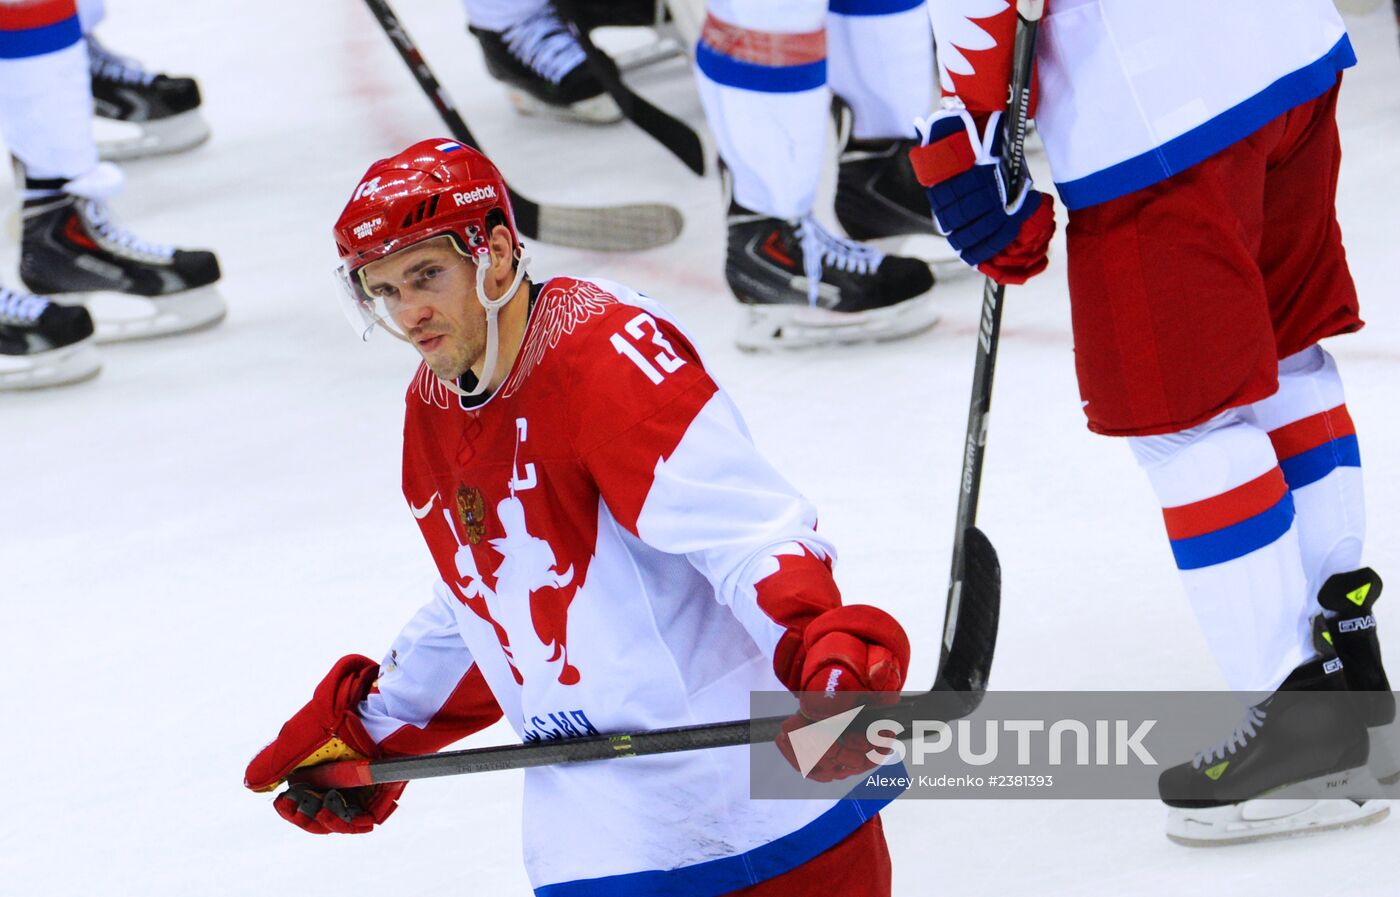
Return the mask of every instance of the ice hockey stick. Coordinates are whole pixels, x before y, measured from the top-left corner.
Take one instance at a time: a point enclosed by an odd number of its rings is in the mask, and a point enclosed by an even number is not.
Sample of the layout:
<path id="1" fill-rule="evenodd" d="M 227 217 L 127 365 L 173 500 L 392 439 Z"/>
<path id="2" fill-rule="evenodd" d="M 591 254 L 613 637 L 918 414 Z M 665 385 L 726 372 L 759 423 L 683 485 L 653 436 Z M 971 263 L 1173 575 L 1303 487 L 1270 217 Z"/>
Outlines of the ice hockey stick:
<path id="1" fill-rule="evenodd" d="M 676 207 L 660 203 L 633 204 L 605 207 L 577 207 L 540 204 L 508 187 L 517 227 L 524 236 L 557 245 L 604 251 L 637 251 L 667 244 L 679 237 L 684 218 Z M 480 146 L 424 60 L 421 53 L 385 0 L 365 0 L 368 7 L 427 97 L 432 103 L 456 140 L 479 151 Z"/>

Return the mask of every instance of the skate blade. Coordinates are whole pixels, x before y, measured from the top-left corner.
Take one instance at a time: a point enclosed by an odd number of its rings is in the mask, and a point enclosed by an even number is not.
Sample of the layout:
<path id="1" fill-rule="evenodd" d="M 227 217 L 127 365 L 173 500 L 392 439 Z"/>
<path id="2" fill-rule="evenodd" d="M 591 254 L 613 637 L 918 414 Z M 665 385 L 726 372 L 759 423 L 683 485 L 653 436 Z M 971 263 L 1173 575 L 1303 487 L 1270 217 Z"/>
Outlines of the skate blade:
<path id="1" fill-rule="evenodd" d="M 1169 814 L 1167 838 L 1175 843 L 1189 847 L 1208 847 L 1227 846 L 1308 835 L 1376 824 L 1390 816 L 1388 801 L 1376 799 L 1359 802 L 1335 799 L 1318 801 L 1257 800 L 1234 806 L 1203 811 L 1186 811 L 1174 810 Z M 1205 814 L 1217 813 L 1222 810 L 1238 811 L 1240 806 L 1278 804 L 1289 806 L 1268 809 L 1258 806 L 1254 807 L 1254 814 L 1279 813 L 1284 815 L 1253 819 L 1235 818 L 1200 818 Z M 1283 813 L 1292 807 L 1292 813 Z"/>
<path id="2" fill-rule="evenodd" d="M 1223 806 L 1206 808 L 1172 808 L 1168 813 L 1167 837 L 1174 842 L 1186 846 L 1224 846 L 1373 824 L 1389 816 L 1389 802 L 1380 799 L 1318 798 L 1317 794 L 1351 794 L 1353 780 L 1369 776 L 1365 767 L 1329 774 L 1269 791 L 1272 796 L 1257 798 Z M 1280 794 L 1299 795 L 1285 798 Z"/>
<path id="3" fill-rule="evenodd" d="M 621 110 L 610 96 L 603 94 L 565 106 L 556 106 L 543 102 L 523 91 L 511 90 L 508 95 L 512 104 L 521 115 L 544 117 L 570 122 L 599 125 L 616 123 L 623 118 Z"/>
<path id="4" fill-rule="evenodd" d="M 94 378 L 101 369 L 101 362 L 94 338 L 89 338 L 68 346 L 28 356 L 16 356 L 0 355 L 0 391 L 17 391 L 39 389 L 82 382 Z"/>
<path id="5" fill-rule="evenodd" d="M 745 318 L 736 337 L 736 345 L 743 350 L 786 349 L 888 341 L 912 336 L 927 330 L 939 321 L 931 291 L 891 307 L 861 312 L 846 313 L 800 305 L 744 305 Z"/>
<path id="6" fill-rule="evenodd" d="M 122 161 L 181 152 L 202 144 L 210 138 L 210 129 L 198 108 L 168 118 L 135 123 L 97 117 L 94 121 L 94 131 L 100 158 L 109 161 Z"/>
<path id="7" fill-rule="evenodd" d="M 227 310 L 225 302 L 213 285 L 159 297 L 146 297 L 106 292 L 89 294 L 81 299 L 93 316 L 98 343 L 110 343 L 147 339 L 192 332 L 214 326 L 225 317 Z"/>

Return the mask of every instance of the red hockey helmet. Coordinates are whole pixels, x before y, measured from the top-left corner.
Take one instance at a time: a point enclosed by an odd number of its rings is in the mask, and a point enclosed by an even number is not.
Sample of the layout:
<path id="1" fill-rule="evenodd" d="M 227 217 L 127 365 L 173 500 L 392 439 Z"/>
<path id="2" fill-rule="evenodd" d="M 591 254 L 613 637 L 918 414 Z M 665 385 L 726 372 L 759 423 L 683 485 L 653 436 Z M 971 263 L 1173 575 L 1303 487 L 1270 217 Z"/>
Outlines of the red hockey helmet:
<path id="1" fill-rule="evenodd" d="M 486 245 L 489 233 L 486 217 L 493 211 L 500 211 L 516 252 L 520 254 L 520 243 L 505 181 L 495 165 L 481 153 L 452 139 L 440 138 L 421 141 L 391 157 L 374 162 L 364 174 L 333 228 L 341 265 L 339 272 L 360 320 L 370 325 L 383 320 L 373 312 L 371 297 L 365 295 L 356 273 L 365 265 L 411 245 L 442 235 L 453 235 L 460 251 L 470 256 Z"/>

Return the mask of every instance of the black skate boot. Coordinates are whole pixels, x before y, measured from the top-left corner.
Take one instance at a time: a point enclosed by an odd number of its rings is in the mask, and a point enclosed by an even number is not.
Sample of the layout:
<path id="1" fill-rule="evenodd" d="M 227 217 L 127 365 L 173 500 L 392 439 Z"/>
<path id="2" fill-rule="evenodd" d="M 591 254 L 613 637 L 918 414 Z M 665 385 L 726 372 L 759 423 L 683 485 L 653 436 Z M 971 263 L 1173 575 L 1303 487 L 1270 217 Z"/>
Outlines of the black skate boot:
<path id="1" fill-rule="evenodd" d="M 90 61 L 92 93 L 96 115 L 104 121 L 97 126 L 99 155 L 104 159 L 119 160 L 179 152 L 196 146 L 208 139 L 210 131 L 199 110 L 201 99 L 197 83 L 190 77 L 175 77 L 147 71 L 136 61 L 110 52 L 89 34 L 87 40 Z"/>
<path id="2" fill-rule="evenodd" d="M 1389 814 L 1386 802 L 1365 791 L 1374 787 L 1366 773 L 1368 739 L 1359 703 L 1348 688 L 1341 661 L 1324 639 L 1324 624 L 1315 620 L 1315 634 L 1320 656 L 1297 668 L 1272 696 L 1249 708 L 1243 721 L 1224 742 L 1200 753 L 1190 762 L 1167 769 L 1159 778 L 1159 794 L 1170 809 L 1167 830 L 1168 838 L 1189 847 L 1240 843 L 1293 834 L 1375 823 Z"/>
<path id="3" fill-rule="evenodd" d="M 1364 568 L 1331 576 L 1321 588 L 1318 600 L 1323 609 L 1329 612 L 1328 636 L 1345 665 L 1345 676 L 1350 688 L 1362 695 L 1371 742 L 1370 769 L 1380 782 L 1387 785 L 1400 783 L 1400 726 L 1396 726 L 1396 701 L 1383 666 L 1374 610 L 1382 589 L 1382 581 L 1372 568 Z"/>
<path id="4" fill-rule="evenodd" d="M 530 115 L 542 115 L 594 124 L 612 123 L 622 119 L 621 111 L 588 68 L 582 47 L 551 6 L 546 6 L 522 21 L 500 32 L 469 26 L 468 30 L 479 39 L 489 74 L 508 86 L 510 99 L 519 112 Z"/>
<path id="5" fill-rule="evenodd" d="M 0 390 L 23 390 L 79 382 L 96 376 L 101 366 L 93 337 L 94 329 L 90 314 L 81 306 L 65 306 L 42 297 L 0 287 Z"/>
<path id="6" fill-rule="evenodd" d="M 223 318 L 227 308 L 213 286 L 221 274 L 215 254 L 202 250 L 184 250 L 145 241 L 111 224 L 103 202 L 66 192 L 73 182 L 25 178 L 20 273 L 23 282 L 32 290 L 49 295 L 69 295 L 91 307 L 96 324 L 98 342 L 112 342 L 185 332 L 213 325 Z"/>
<path id="7" fill-rule="evenodd" d="M 970 271 L 935 227 L 925 189 L 918 181 L 908 155 L 918 141 L 903 138 L 857 139 L 852 134 L 854 119 L 850 108 L 837 98 L 832 102 L 838 133 L 838 166 L 834 208 L 837 220 L 851 239 L 866 241 L 922 237 L 919 255 L 928 259 L 941 276 Z"/>
<path id="8" fill-rule="evenodd" d="M 795 347 L 893 339 L 919 333 L 939 320 L 930 293 L 935 281 L 927 264 L 916 259 L 886 255 L 873 248 L 831 235 L 811 215 L 791 221 L 758 214 L 731 201 L 729 206 L 726 278 L 735 297 L 745 306 L 745 318 L 736 341 L 741 349 Z"/>

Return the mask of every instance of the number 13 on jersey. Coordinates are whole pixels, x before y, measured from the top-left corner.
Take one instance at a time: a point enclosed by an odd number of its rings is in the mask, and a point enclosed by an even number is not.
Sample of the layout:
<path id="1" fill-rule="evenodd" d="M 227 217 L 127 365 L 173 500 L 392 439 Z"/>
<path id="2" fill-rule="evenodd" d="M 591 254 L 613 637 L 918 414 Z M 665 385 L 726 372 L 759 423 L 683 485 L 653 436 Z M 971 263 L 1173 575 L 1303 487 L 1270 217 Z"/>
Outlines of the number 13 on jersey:
<path id="1" fill-rule="evenodd" d="M 678 357 L 670 343 L 661 332 L 654 317 L 644 312 L 634 317 L 624 326 L 623 331 L 612 335 L 611 342 L 616 351 L 629 359 L 655 384 L 660 384 L 666 375 L 676 371 L 686 363 Z M 648 356 L 642 353 L 644 349 L 649 351 L 651 347 L 646 345 L 649 330 L 650 334 L 649 342 L 652 346 L 659 347 L 660 351 Z"/>

